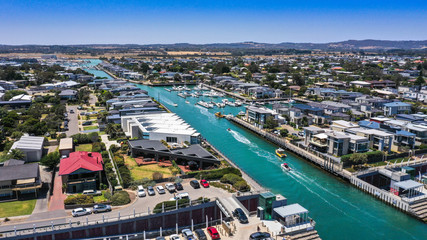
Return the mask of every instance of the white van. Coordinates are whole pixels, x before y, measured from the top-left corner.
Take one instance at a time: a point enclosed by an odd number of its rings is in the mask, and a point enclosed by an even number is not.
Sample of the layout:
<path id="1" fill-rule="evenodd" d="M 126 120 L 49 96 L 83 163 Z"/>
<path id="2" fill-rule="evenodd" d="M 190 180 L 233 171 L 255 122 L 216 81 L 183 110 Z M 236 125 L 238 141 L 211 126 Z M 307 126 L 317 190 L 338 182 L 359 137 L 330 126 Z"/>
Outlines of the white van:
<path id="1" fill-rule="evenodd" d="M 174 196 L 174 198 L 171 198 L 170 201 L 180 200 L 183 199 L 190 199 L 189 194 L 186 192 L 182 193 L 179 193 Z"/>
<path id="2" fill-rule="evenodd" d="M 137 193 L 138 197 L 145 197 L 146 195 L 145 191 L 142 185 L 139 185 L 137 188 Z"/>

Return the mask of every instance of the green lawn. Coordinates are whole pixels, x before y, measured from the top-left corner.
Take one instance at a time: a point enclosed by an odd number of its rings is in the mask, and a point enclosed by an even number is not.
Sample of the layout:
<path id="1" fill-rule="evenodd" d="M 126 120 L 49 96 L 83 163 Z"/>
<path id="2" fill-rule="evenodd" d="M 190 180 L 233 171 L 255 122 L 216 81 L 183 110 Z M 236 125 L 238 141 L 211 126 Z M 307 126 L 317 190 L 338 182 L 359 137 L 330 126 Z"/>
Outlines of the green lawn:
<path id="1" fill-rule="evenodd" d="M 152 164 L 148 165 L 138 166 L 133 158 L 128 156 L 124 156 L 125 158 L 125 163 L 126 165 L 129 169 L 131 173 L 132 178 L 135 180 L 139 180 L 145 178 L 153 179 L 152 178 L 152 176 L 154 172 L 158 172 L 162 173 L 164 178 L 172 177 L 173 176 L 169 168 L 165 167 L 161 167 L 156 164 Z"/>
<path id="2" fill-rule="evenodd" d="M 84 131 L 89 130 L 98 129 L 98 126 L 85 126 L 83 127 Z"/>
<path id="3" fill-rule="evenodd" d="M 106 191 L 104 189 L 102 192 L 102 195 L 98 196 L 94 196 L 93 198 L 95 203 L 100 203 L 107 202 L 108 200 L 104 195 Z"/>
<path id="4" fill-rule="evenodd" d="M 81 144 L 75 147 L 75 151 L 82 151 L 91 152 L 92 150 L 92 144 Z"/>
<path id="5" fill-rule="evenodd" d="M 33 200 L 17 201 L 0 203 L 0 218 L 25 215 L 30 215 L 32 212 L 34 208 L 36 203 L 36 199 L 31 199 Z"/>

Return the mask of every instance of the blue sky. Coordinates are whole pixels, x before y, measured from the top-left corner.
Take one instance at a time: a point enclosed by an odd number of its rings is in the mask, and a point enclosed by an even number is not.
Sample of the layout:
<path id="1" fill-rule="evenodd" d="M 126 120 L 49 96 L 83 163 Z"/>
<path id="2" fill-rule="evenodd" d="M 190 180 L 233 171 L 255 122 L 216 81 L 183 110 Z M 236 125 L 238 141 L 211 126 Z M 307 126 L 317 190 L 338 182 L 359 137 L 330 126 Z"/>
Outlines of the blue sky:
<path id="1" fill-rule="evenodd" d="M 88 0 L 84 1 L 48 0 L 41 1 L 33 0 L 0 0 L 0 44 L 55 44 L 132 43 L 139 44 L 162 43 L 207 43 L 251 41 L 272 43 L 287 42 L 329 42 L 353 39 L 414 40 L 427 40 L 427 0 L 402 1 L 364 0 L 355 1 L 351 0 L 315 0 L 247 1 L 235 0 L 188 1 L 148 0 L 128 0 L 116 1 Z"/>

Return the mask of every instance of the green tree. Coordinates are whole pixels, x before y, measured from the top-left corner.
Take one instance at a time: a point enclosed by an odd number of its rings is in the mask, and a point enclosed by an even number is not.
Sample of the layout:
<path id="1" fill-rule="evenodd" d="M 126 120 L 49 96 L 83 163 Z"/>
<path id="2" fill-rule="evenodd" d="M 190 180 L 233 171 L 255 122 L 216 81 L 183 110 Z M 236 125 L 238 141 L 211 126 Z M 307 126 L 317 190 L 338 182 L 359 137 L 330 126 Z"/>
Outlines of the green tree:
<path id="1" fill-rule="evenodd" d="M 54 170 L 59 163 L 60 161 L 60 153 L 57 151 L 53 152 L 52 152 L 43 157 L 40 161 L 40 164 L 47 167 L 51 170 Z"/>
<path id="2" fill-rule="evenodd" d="M 264 128 L 271 129 L 273 129 L 278 126 L 278 124 L 276 120 L 275 120 L 273 116 L 268 116 L 266 119 L 266 121 L 264 125 Z"/>
<path id="3" fill-rule="evenodd" d="M 420 75 L 416 80 L 414 83 L 414 85 L 419 86 L 424 86 L 425 84 L 425 79 Z"/>
<path id="4" fill-rule="evenodd" d="M 362 164 L 367 163 L 368 159 L 366 154 L 362 153 L 355 153 L 350 156 L 349 161 L 355 164 Z"/>
<path id="5" fill-rule="evenodd" d="M 19 149 L 12 149 L 8 155 L 8 158 L 11 159 L 23 160 L 25 157 L 25 155 L 23 151 Z"/>
<path id="6" fill-rule="evenodd" d="M 281 137 L 286 137 L 289 133 L 290 132 L 286 129 L 282 129 L 281 131 L 280 129 L 280 133 Z"/>

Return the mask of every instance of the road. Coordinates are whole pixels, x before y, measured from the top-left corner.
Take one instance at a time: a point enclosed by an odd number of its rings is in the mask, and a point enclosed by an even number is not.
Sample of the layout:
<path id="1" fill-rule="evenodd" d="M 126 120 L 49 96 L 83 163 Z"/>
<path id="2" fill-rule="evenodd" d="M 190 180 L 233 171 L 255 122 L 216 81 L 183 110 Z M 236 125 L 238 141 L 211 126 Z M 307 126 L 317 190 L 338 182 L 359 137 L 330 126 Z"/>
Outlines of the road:
<path id="1" fill-rule="evenodd" d="M 78 113 L 77 106 L 71 106 L 67 105 L 66 107 L 68 115 L 69 122 L 68 123 L 68 131 L 66 131 L 67 138 L 75 134 L 79 133 L 78 117 Z M 74 113 L 70 113 L 70 109 L 74 111 Z"/>
<path id="2" fill-rule="evenodd" d="M 133 216 L 135 210 L 137 215 L 142 214 L 147 214 L 148 210 L 152 211 L 157 203 L 169 200 L 175 196 L 171 193 L 167 192 L 164 194 L 160 194 L 156 191 L 156 196 L 149 196 L 138 198 L 132 203 L 124 207 L 114 207 L 112 212 L 101 214 L 94 214 L 86 216 L 76 217 L 75 218 L 71 216 L 71 210 L 66 210 L 67 214 L 67 217 L 52 218 L 46 219 L 41 219 L 37 221 L 27 221 L 23 223 L 15 224 L 11 221 L 6 226 L 4 222 L 0 228 L 0 232 L 7 231 L 13 231 L 15 226 L 17 230 L 22 229 L 33 228 L 34 226 L 48 226 L 73 222 L 78 222 L 85 223 L 86 221 L 93 222 L 97 221 L 102 222 L 104 217 L 105 221 L 117 220 L 119 213 L 121 218 L 125 218 L 130 215 Z M 187 192 L 192 200 L 202 197 L 206 197 L 212 200 L 216 197 L 231 197 L 232 194 L 224 190 L 215 187 L 194 189 L 190 186 L 189 181 L 191 180 L 186 179 L 182 183 L 184 190 L 178 192 Z M 164 183 L 157 185 L 164 185 Z"/>

